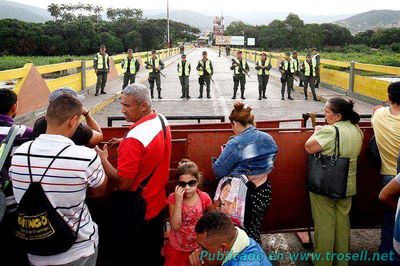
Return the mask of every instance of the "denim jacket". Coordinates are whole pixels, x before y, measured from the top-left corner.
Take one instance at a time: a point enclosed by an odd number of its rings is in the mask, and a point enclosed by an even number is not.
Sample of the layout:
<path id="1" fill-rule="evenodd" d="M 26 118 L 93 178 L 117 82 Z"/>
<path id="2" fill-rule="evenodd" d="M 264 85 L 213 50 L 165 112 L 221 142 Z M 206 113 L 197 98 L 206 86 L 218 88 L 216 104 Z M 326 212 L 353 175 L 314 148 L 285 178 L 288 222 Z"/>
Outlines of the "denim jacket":
<path id="1" fill-rule="evenodd" d="M 243 174 L 247 176 L 263 174 L 268 174 L 272 171 L 275 158 L 278 151 L 278 147 L 272 137 L 267 133 L 259 131 L 252 125 L 240 134 L 231 138 L 227 143 L 219 158 L 213 161 L 213 171 L 217 178 L 221 178 L 227 176 L 233 176 Z"/>

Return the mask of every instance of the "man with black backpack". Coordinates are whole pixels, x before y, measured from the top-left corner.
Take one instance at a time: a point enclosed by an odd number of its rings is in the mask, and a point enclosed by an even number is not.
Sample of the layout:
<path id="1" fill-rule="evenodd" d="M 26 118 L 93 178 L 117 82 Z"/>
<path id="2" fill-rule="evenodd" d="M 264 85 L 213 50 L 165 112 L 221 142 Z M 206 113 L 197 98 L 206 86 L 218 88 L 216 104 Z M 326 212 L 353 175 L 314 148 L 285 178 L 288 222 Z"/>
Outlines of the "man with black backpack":
<path id="1" fill-rule="evenodd" d="M 18 240 L 19 247 L 28 253 L 29 260 L 32 265 L 96 265 L 98 241 L 99 242 L 97 225 L 93 221 L 86 203 L 87 192 L 94 196 L 101 196 L 105 191 L 107 180 L 100 159 L 94 150 L 83 146 L 77 146 L 70 138 L 74 133 L 79 124 L 82 113 L 82 104 L 75 98 L 68 94 L 64 94 L 49 103 L 46 116 L 47 124 L 46 134 L 42 134 L 35 140 L 23 144 L 15 151 L 9 173 L 12 181 L 15 198 L 18 203 L 17 214 L 17 224 L 15 234 Z"/>
<path id="2" fill-rule="evenodd" d="M 0 166 L 0 193 L 5 200 L 0 204 L 4 204 L 0 208 L 5 211 L 3 219 L 0 219 L 0 265 L 16 265 L 20 266 L 28 264 L 26 255 L 22 253 L 13 236 L 16 206 L 16 202 L 13 194 L 12 187 L 8 172 L 11 162 L 11 158 L 12 150 L 28 140 L 31 137 L 32 129 L 22 125 L 19 126 L 15 125 L 13 118 L 15 118 L 17 111 L 17 95 L 13 90 L 7 89 L 0 89 L 0 143 L 7 140 L 3 145 L 4 150 L 1 148 L 0 157 L 1 165 Z"/>
<path id="3" fill-rule="evenodd" d="M 111 196 L 113 236 L 114 265 L 149 265 L 154 266 L 163 265 L 163 260 L 161 256 L 161 250 L 164 241 L 163 224 L 164 220 L 163 211 L 166 204 L 166 193 L 165 189 L 168 181 L 171 150 L 171 134 L 169 125 L 165 117 L 152 111 L 150 91 L 144 85 L 136 83 L 130 85 L 124 89 L 121 100 L 122 112 L 125 116 L 127 121 L 133 123 L 124 139 L 113 139 L 110 144 L 119 144 L 117 169 L 112 166 L 108 160 L 107 144 L 103 150 L 97 149 L 107 175 L 116 191 Z"/>

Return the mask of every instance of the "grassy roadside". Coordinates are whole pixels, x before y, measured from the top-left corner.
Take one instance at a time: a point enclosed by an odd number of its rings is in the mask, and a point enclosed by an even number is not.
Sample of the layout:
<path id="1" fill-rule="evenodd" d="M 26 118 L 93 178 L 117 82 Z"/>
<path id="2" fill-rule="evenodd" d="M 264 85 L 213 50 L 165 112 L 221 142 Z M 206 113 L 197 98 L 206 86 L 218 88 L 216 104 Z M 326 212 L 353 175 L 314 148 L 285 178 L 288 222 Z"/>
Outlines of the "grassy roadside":
<path id="1" fill-rule="evenodd" d="M 93 58 L 93 55 L 87 56 L 72 56 L 67 55 L 63 56 L 9 56 L 4 56 L 0 57 L 0 71 L 5 70 L 19 68 L 23 67 L 27 63 L 32 63 L 37 66 L 66 62 L 78 60 L 89 60 Z"/>

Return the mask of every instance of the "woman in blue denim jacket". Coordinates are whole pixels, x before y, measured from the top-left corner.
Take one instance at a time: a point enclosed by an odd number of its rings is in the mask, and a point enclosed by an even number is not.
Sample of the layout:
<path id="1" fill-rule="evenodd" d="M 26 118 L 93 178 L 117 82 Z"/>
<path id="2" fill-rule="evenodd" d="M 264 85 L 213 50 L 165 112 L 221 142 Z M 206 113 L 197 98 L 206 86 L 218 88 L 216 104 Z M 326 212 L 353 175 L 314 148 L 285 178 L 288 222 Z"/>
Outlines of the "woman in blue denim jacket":
<path id="1" fill-rule="evenodd" d="M 271 186 L 267 175 L 272 171 L 275 158 L 278 151 L 278 147 L 273 139 L 269 134 L 260 131 L 256 129 L 253 115 L 250 107 L 240 102 L 236 102 L 229 117 L 235 135 L 224 146 L 221 154 L 218 158 L 213 160 L 213 169 L 214 173 L 218 179 L 228 176 L 246 175 L 247 177 L 254 185 L 248 186 L 244 219 L 244 228 L 248 235 L 261 244 L 260 230 L 263 219 L 271 201 Z"/>

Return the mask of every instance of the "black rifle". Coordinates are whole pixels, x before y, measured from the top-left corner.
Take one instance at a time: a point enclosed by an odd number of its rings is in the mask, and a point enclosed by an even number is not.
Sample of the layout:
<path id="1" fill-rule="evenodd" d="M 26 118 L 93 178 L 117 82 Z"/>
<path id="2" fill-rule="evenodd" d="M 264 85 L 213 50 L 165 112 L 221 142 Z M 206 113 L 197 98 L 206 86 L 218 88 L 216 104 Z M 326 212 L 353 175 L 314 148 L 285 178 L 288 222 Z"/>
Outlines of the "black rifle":
<path id="1" fill-rule="evenodd" d="M 243 72 L 250 78 L 250 76 L 248 72 L 242 67 L 244 66 L 242 66 L 234 59 L 232 59 L 233 64 L 235 64 L 239 66 L 239 70 L 241 70 Z"/>
<path id="2" fill-rule="evenodd" d="M 207 71 L 204 65 L 203 65 L 199 62 L 200 67 L 203 69 L 203 73 L 208 74 L 210 76 L 210 80 L 214 83 L 214 80 L 212 79 L 212 75 Z"/>
<path id="3" fill-rule="evenodd" d="M 145 60 L 146 68 L 149 66 L 151 66 L 153 70 L 153 72 L 158 73 L 160 73 L 165 79 L 166 77 L 162 72 L 157 70 L 154 65 L 150 64 L 147 60 L 146 62 Z"/>

